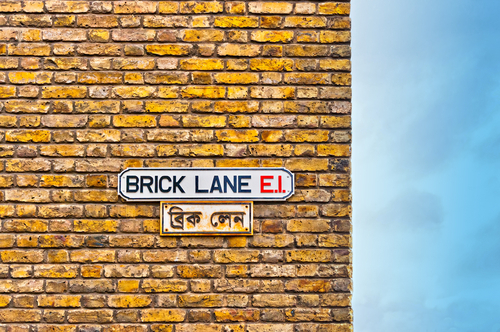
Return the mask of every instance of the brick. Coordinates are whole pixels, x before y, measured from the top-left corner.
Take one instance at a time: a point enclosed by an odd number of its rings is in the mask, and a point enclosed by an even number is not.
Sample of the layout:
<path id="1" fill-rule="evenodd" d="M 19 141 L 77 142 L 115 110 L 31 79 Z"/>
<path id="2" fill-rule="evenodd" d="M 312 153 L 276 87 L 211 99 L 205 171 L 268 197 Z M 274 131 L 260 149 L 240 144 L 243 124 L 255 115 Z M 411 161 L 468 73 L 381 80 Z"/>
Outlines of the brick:
<path id="1" fill-rule="evenodd" d="M 178 302 L 179 300 L 179 307 L 186 308 L 197 308 L 201 307 L 206 308 L 215 307 L 219 307 L 223 306 L 223 295 L 179 295 Z"/>
<path id="2" fill-rule="evenodd" d="M 182 40 L 188 42 L 222 42 L 224 39 L 224 32 L 219 30 L 184 30 L 182 36 Z"/>
<path id="3" fill-rule="evenodd" d="M 151 304 L 152 300 L 149 296 L 143 295 L 113 295 L 108 298 L 108 305 L 112 308 L 137 308 L 146 307 Z"/>
<path id="4" fill-rule="evenodd" d="M 158 45 L 152 44 L 146 46 L 146 53 L 150 54 L 162 56 L 178 56 L 189 55 L 192 50 L 193 46 L 191 45 L 186 45 L 164 44 Z"/>
<path id="5" fill-rule="evenodd" d="M 217 16 L 215 19 L 214 24 L 216 27 L 227 28 L 253 28 L 258 27 L 259 22 L 258 17 L 238 16 Z"/>
<path id="6" fill-rule="evenodd" d="M 214 309 L 215 320 L 218 322 L 241 322 L 248 321 L 253 322 L 258 320 L 260 316 L 260 311 L 253 309 Z"/>
<path id="7" fill-rule="evenodd" d="M 141 315 L 141 322 L 180 322 L 184 321 L 186 314 L 185 310 L 173 309 L 143 309 Z"/>
<path id="8" fill-rule="evenodd" d="M 117 17 L 108 15 L 79 15 L 77 18 L 77 27 L 94 28 L 113 28 L 118 27 L 118 21 Z"/>
<path id="9" fill-rule="evenodd" d="M 114 5 L 114 13 L 119 14 L 137 14 L 154 13 L 157 9 L 157 3 L 153 1 L 143 1 L 139 2 L 133 1 L 117 1 Z"/>
<path id="10" fill-rule="evenodd" d="M 45 4 L 46 7 L 49 12 L 58 13 L 85 13 L 89 11 L 89 3 L 86 1 L 46 1 Z"/>
<path id="11" fill-rule="evenodd" d="M 218 56 L 228 56 L 249 57 L 254 57 L 260 54 L 260 45 L 246 45 L 234 44 L 230 44 L 224 43 L 226 44 L 221 44 L 218 48 Z"/>
<path id="12" fill-rule="evenodd" d="M 14 97 L 16 93 L 16 88 L 12 86 L 3 86 L 1 87 L 0 88 L 0 99 L 4 99 L 12 97 Z"/>
<path id="13" fill-rule="evenodd" d="M 294 34 L 292 31 L 278 31 L 262 30 L 258 30 L 251 33 L 251 41 L 261 42 L 284 43 L 288 43 L 293 40 Z"/>
<path id="14" fill-rule="evenodd" d="M 39 307 L 81 307 L 81 295 L 43 295 L 38 297 L 37 302 Z"/>
<path id="15" fill-rule="evenodd" d="M 108 323 L 113 321 L 113 311 L 106 309 L 99 309 L 97 310 L 78 310 L 68 311 L 67 319 L 69 323 Z"/>
<path id="16" fill-rule="evenodd" d="M 35 310 L 13 309 L 4 309 L 0 311 L 0 322 L 5 323 L 20 323 L 37 322 L 41 322 L 41 310 Z"/>
<path id="17" fill-rule="evenodd" d="M 254 263 L 259 261 L 259 250 L 220 250 L 215 252 L 214 258 L 215 262 L 220 263 Z"/>
<path id="18" fill-rule="evenodd" d="M 3 263 L 39 263 L 43 261 L 43 251 L 38 251 L 29 250 L 31 251 L 15 250 L 8 250 L 6 251 L 1 251 L 0 254 Z"/>
<path id="19" fill-rule="evenodd" d="M 216 1 L 202 1 L 198 2 L 192 1 L 186 2 L 180 2 L 180 12 L 183 13 L 199 14 L 202 13 L 219 13 L 223 11 L 223 3 Z"/>

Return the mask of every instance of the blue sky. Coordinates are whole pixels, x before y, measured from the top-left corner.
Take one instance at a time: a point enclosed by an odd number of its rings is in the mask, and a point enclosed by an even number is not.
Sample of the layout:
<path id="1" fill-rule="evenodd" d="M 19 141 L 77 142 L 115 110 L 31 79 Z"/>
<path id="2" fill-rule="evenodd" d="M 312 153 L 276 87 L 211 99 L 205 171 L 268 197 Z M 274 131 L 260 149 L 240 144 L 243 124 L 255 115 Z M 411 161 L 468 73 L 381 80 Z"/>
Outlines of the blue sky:
<path id="1" fill-rule="evenodd" d="M 435 331 L 500 332 L 500 7 L 500 1 L 428 0 L 352 0 L 353 39 L 353 134 L 354 264 L 354 312 L 356 332 L 420 332 Z"/>

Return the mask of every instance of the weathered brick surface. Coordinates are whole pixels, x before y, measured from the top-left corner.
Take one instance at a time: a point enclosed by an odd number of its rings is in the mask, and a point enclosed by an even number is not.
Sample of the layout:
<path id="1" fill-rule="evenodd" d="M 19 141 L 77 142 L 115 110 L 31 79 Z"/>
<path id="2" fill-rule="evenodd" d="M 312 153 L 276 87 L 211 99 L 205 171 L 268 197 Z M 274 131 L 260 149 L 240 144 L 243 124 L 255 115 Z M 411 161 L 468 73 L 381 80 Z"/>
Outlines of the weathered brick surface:
<path id="1" fill-rule="evenodd" d="M 351 147 L 350 0 L 333 2 L 273 1 L 180 1 L 0 0 L 0 329 L 10 331 L 69 332 L 296 332 L 352 332 L 351 293 L 352 289 L 350 161 Z M 116 194 L 117 174 L 127 167 L 286 167 L 296 174 L 296 194 L 286 202 L 254 203 L 255 233 L 254 237 L 159 237 L 159 203 L 126 203 Z"/>

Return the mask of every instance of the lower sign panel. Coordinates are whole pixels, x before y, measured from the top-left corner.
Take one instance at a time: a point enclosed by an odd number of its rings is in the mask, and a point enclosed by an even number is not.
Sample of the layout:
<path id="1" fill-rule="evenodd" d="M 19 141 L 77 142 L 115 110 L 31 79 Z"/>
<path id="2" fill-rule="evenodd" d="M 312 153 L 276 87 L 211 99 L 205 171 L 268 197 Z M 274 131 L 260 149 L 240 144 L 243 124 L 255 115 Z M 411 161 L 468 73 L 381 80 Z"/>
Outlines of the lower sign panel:
<path id="1" fill-rule="evenodd" d="M 160 210 L 161 212 L 161 235 L 168 236 L 177 236 L 184 235 L 195 236 L 232 235 L 236 236 L 249 235 L 253 235 L 253 202 L 247 202 L 161 202 Z"/>

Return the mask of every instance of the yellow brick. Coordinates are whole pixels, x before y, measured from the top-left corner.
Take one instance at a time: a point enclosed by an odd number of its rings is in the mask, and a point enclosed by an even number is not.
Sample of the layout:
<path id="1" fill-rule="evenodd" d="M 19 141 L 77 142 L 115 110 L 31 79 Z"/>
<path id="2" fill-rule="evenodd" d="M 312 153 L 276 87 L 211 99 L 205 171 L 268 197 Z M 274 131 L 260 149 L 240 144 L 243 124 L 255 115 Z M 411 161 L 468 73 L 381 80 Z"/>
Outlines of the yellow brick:
<path id="1" fill-rule="evenodd" d="M 23 31 L 22 32 L 22 38 L 20 38 L 24 41 L 41 41 L 42 39 L 41 30 L 35 29 L 28 29 Z"/>
<path id="2" fill-rule="evenodd" d="M 321 59 L 319 63 L 320 69 L 324 70 L 343 71 L 350 71 L 351 69 L 351 64 L 350 60 L 342 59 Z"/>
<path id="3" fill-rule="evenodd" d="M 349 42 L 351 39 L 351 33 L 348 31 L 322 31 L 320 34 L 320 43 L 340 43 Z"/>
<path id="4" fill-rule="evenodd" d="M 291 87 L 269 87 L 251 87 L 251 97 L 261 99 L 291 99 L 295 97 L 295 88 Z"/>
<path id="5" fill-rule="evenodd" d="M 176 155 L 178 151 L 177 147 L 176 147 L 172 145 L 161 145 L 157 147 L 157 152 L 159 157 L 164 157 Z"/>
<path id="6" fill-rule="evenodd" d="M 285 76 L 285 82 L 290 84 L 301 85 L 330 84 L 330 74 L 314 73 L 286 73 Z"/>
<path id="7" fill-rule="evenodd" d="M 224 153 L 224 149 L 222 145 L 210 144 L 201 144 L 199 145 L 178 145 L 178 151 L 180 156 L 192 157 L 211 156 L 222 156 Z"/>
<path id="8" fill-rule="evenodd" d="M 177 2 L 167 1 L 160 1 L 159 6 L 159 13 L 162 14 L 170 14 L 177 13 L 179 9 L 179 5 Z"/>
<path id="9" fill-rule="evenodd" d="M 223 41 L 224 37 L 224 32 L 219 30 L 210 30 L 205 29 L 201 30 L 185 30 L 183 37 L 182 36 L 183 41 L 192 42 L 219 42 Z"/>
<path id="10" fill-rule="evenodd" d="M 184 127 L 224 127 L 226 124 L 226 116 L 214 116 L 192 115 L 187 115 L 182 117 L 182 123 Z"/>
<path id="11" fill-rule="evenodd" d="M 45 72 L 12 72 L 8 75 L 11 83 L 16 84 L 46 84 L 50 83 L 53 75 L 53 73 Z M 33 69 L 38 69 L 37 67 Z"/>
<path id="12" fill-rule="evenodd" d="M 144 84 L 144 78 L 142 74 L 140 73 L 125 73 L 124 76 L 124 82 L 130 84 Z"/>
<path id="13" fill-rule="evenodd" d="M 347 73 L 340 73 L 338 74 L 332 74 L 332 79 L 331 77 L 332 83 L 332 84 L 337 85 L 346 86 L 350 86 L 352 83 L 352 79 L 351 74 Z"/>
<path id="14" fill-rule="evenodd" d="M 250 123 L 251 118 L 249 116 L 235 115 L 230 115 L 228 121 L 228 123 L 231 127 L 236 128 L 247 128 L 251 126 L 251 121 Z"/>
<path id="15" fill-rule="evenodd" d="M 43 260 L 43 255 L 42 251 L 34 250 L 25 251 L 21 250 L 7 250 L 5 251 L 1 251 L 0 254 L 3 263 L 41 263 Z"/>
<path id="16" fill-rule="evenodd" d="M 41 307 L 80 307 L 81 295 L 42 295 L 38 297 L 38 306 Z"/>
<path id="17" fill-rule="evenodd" d="M 158 90 L 158 97 L 161 98 L 171 99 L 180 97 L 179 96 L 179 87 L 168 87 L 160 86 Z"/>
<path id="18" fill-rule="evenodd" d="M 46 130 L 10 130 L 12 131 L 7 131 L 5 137 L 7 142 L 49 142 L 51 135 L 50 131 Z"/>
<path id="19" fill-rule="evenodd" d="M 216 70 L 222 70 L 224 67 L 224 63 L 222 60 L 216 59 L 195 59 L 191 58 L 193 59 L 184 59 L 180 61 L 180 68 L 183 70 L 205 70 L 209 71 Z"/>
<path id="20" fill-rule="evenodd" d="M 16 45 L 8 45 L 8 55 L 29 56 L 49 56 L 51 51 L 50 45 L 46 44 L 23 43 L 20 43 Z"/>
<path id="21" fill-rule="evenodd" d="M 152 113 L 183 113 L 187 112 L 189 106 L 189 102 L 181 101 L 146 101 L 145 110 Z"/>
<path id="22" fill-rule="evenodd" d="M 223 16 L 219 17 L 216 17 L 214 23 L 215 27 L 230 28 L 253 28 L 258 27 L 259 22 L 258 17 L 238 16 Z"/>
<path id="23" fill-rule="evenodd" d="M 287 141 L 294 142 L 327 142 L 329 139 L 329 130 L 289 130 L 285 132 L 285 137 Z"/>
<path id="24" fill-rule="evenodd" d="M 293 40 L 294 35 L 293 31 L 275 31 L 261 30 L 251 32 L 251 40 L 259 42 L 287 43 Z"/>
<path id="25" fill-rule="evenodd" d="M 15 127 L 17 124 L 17 117 L 15 116 L 7 116 L 4 115 L 0 116 L 0 127 Z"/>
<path id="26" fill-rule="evenodd" d="M 328 160 L 324 159 L 288 159 L 285 163 L 286 168 L 292 171 L 324 171 L 328 170 Z"/>
<path id="27" fill-rule="evenodd" d="M 250 69 L 254 71 L 289 71 L 293 70 L 293 66 L 294 62 L 290 59 L 250 59 Z"/>
<path id="28" fill-rule="evenodd" d="M 229 44 L 225 43 L 218 47 L 218 54 L 221 56 L 226 56 L 249 57 L 254 57 L 259 55 L 261 50 L 259 45 L 241 44 Z"/>
<path id="29" fill-rule="evenodd" d="M 214 107 L 214 112 L 219 113 L 237 113 L 235 112 L 242 113 L 254 113 L 258 112 L 259 108 L 259 103 L 256 101 L 216 101 Z"/>
<path id="30" fill-rule="evenodd" d="M 7 295 L 0 295 L 0 307 L 7 307 L 11 301 L 11 297 Z"/>
<path id="31" fill-rule="evenodd" d="M 351 117 L 349 116 L 321 116 L 320 121 L 322 127 L 325 128 L 350 128 L 351 126 Z"/>
<path id="32" fill-rule="evenodd" d="M 15 96 L 16 94 L 16 88 L 12 86 L 0 86 L 0 99 L 10 98 Z"/>
<path id="33" fill-rule="evenodd" d="M 3 323 L 21 323 L 36 322 L 40 322 L 42 317 L 41 310 L 36 310 L 30 309 L 32 310 L 14 309 L 2 309 L 0 312 L 0 321 Z"/>
<path id="34" fill-rule="evenodd" d="M 80 99 L 86 97 L 87 91 L 87 87 L 82 87 L 74 86 L 70 87 L 54 86 L 49 87 L 42 87 L 42 98 L 47 99 L 57 99 L 76 98 Z"/>
<path id="35" fill-rule="evenodd" d="M 91 41 L 98 42 L 106 42 L 109 40 L 110 36 L 110 35 L 109 31 L 105 30 L 102 30 L 94 29 L 89 31 L 89 38 Z"/>
<path id="36" fill-rule="evenodd" d="M 139 280 L 119 280 L 118 283 L 118 291 L 121 292 L 129 293 L 134 292 L 138 292 L 139 288 Z"/>
<path id="37" fill-rule="evenodd" d="M 237 143 L 246 142 L 255 142 L 259 140 L 258 134 L 258 130 L 218 130 L 216 134 L 218 141 L 227 142 Z"/>
<path id="38" fill-rule="evenodd" d="M 84 177 L 80 176 L 56 175 L 42 175 L 40 181 L 40 187 L 83 187 L 83 178 Z"/>
<path id="39" fill-rule="evenodd" d="M 108 305 L 112 308 L 133 308 L 146 307 L 151 304 L 152 300 L 149 296 L 145 295 L 113 295 L 108 298 Z"/>
<path id="40" fill-rule="evenodd" d="M 37 127 L 40 125 L 41 121 L 41 120 L 40 116 L 22 116 L 19 123 L 20 127 Z"/>
<path id="41" fill-rule="evenodd" d="M 182 56 L 189 55 L 192 49 L 192 45 L 186 45 L 166 44 L 162 44 L 160 45 L 146 45 L 146 51 L 150 54 L 164 56 L 168 55 L 175 56 Z"/>
<path id="42" fill-rule="evenodd" d="M 83 278 L 100 278 L 102 274 L 103 267 L 99 265 L 86 265 L 81 267 L 81 273 Z"/>
<path id="43" fill-rule="evenodd" d="M 349 15 L 350 13 L 350 4 L 348 3 L 330 2 L 326 2 L 328 3 L 322 3 L 318 5 L 318 13 L 324 15 Z"/>
<path id="44" fill-rule="evenodd" d="M 196 14 L 203 13 L 219 13 L 223 11 L 223 3 L 216 1 L 190 1 L 186 2 L 180 2 L 180 13 L 192 13 Z"/>
<path id="45" fill-rule="evenodd" d="M 326 18 L 322 17 L 314 16 L 290 16 L 285 18 L 285 20 L 284 27 L 305 28 L 322 28 L 326 27 L 327 22 Z"/>
<path id="46" fill-rule="evenodd" d="M 218 73 L 213 75 L 217 83 L 228 84 L 254 84 L 259 82 L 259 76 L 258 74 L 248 73 Z"/>
<path id="47" fill-rule="evenodd" d="M 231 322 L 252 321 L 250 322 L 258 321 L 260 316 L 260 311 L 255 309 L 216 309 L 214 313 L 216 322 Z"/>
<path id="48" fill-rule="evenodd" d="M 14 69 L 18 67 L 18 59 L 14 58 L 0 58 L 0 69 Z"/>
<path id="49" fill-rule="evenodd" d="M 115 115 L 113 118 L 113 125 L 116 127 L 156 127 L 156 117 L 152 115 Z"/>
<path id="50" fill-rule="evenodd" d="M 225 94 L 225 88 L 220 86 L 191 86 L 187 87 L 183 87 L 181 91 L 182 98 L 200 98 L 215 99 L 219 99 L 224 98 Z"/>
<path id="51" fill-rule="evenodd" d="M 144 98 L 152 96 L 155 93 L 156 89 L 155 87 L 147 86 L 122 86 L 118 87 L 114 87 L 113 89 L 113 93 L 118 96 L 127 99 Z"/>
<path id="52" fill-rule="evenodd" d="M 99 249 L 101 250 L 83 250 L 71 251 L 70 256 L 72 262 L 85 263 L 110 262 L 115 262 L 115 251 L 111 250 L 105 250 Z"/>
<path id="53" fill-rule="evenodd" d="M 143 309 L 141 316 L 141 322 L 184 322 L 186 314 L 185 310 L 173 309 Z"/>
<path id="54" fill-rule="evenodd" d="M 266 14 L 289 14 L 292 12 L 293 4 L 285 2 L 253 2 L 249 4 L 249 13 Z"/>
<path id="55" fill-rule="evenodd" d="M 85 84 L 117 84 L 122 83 L 123 79 L 123 74 L 119 72 L 89 72 L 85 73 L 78 73 L 78 83 Z"/>
<path id="56" fill-rule="evenodd" d="M 116 232 L 118 225 L 118 221 L 114 220 L 74 220 L 74 231 L 77 232 L 93 233 L 110 232 Z"/>
<path id="57" fill-rule="evenodd" d="M 180 118 L 179 116 L 161 115 L 159 123 L 160 127 L 179 127 L 180 125 Z"/>
<path id="58" fill-rule="evenodd" d="M 351 154 L 351 150 L 349 145 L 331 144 L 321 144 L 323 145 L 318 145 L 318 156 L 330 156 L 345 157 L 349 157 Z"/>

